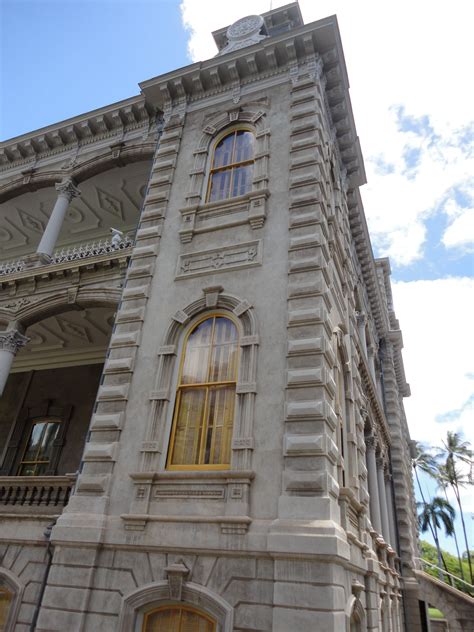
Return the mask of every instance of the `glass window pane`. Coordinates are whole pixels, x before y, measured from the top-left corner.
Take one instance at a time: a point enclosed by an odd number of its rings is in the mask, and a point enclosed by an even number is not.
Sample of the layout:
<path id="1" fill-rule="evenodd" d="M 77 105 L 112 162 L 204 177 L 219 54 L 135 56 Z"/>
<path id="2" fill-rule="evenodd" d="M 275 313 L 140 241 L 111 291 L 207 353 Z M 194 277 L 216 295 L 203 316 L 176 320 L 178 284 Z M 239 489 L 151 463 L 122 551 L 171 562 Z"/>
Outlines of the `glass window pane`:
<path id="1" fill-rule="evenodd" d="M 13 596 L 12 593 L 4 589 L 0 589 L 0 632 L 3 632 L 5 629 L 7 619 L 9 611 Z"/>
<path id="2" fill-rule="evenodd" d="M 213 319 L 207 319 L 198 325 L 189 337 L 186 345 L 185 354 L 185 359 L 183 365 L 181 379 L 182 384 L 194 384 L 206 382 L 207 376 L 209 357 L 209 350 L 211 342 Z"/>
<path id="3" fill-rule="evenodd" d="M 35 423 L 32 428 L 30 436 L 24 456 L 22 460 L 25 461 L 32 461 L 36 460 L 36 457 L 41 445 L 43 431 L 47 423 Z"/>
<path id="4" fill-rule="evenodd" d="M 179 407 L 175 424 L 175 432 L 171 463 L 172 465 L 199 464 L 199 457 L 206 392 L 205 388 L 182 389 L 179 398 Z"/>
<path id="5" fill-rule="evenodd" d="M 210 368 L 209 382 L 236 381 L 237 365 L 237 340 L 238 338 L 236 326 L 228 319 L 224 318 L 216 318 Z"/>
<path id="6" fill-rule="evenodd" d="M 237 167 L 233 169 L 232 196 L 236 196 L 243 195 L 251 190 L 252 177 L 253 169 L 253 164 L 249 164 L 241 167 Z"/>
<path id="7" fill-rule="evenodd" d="M 213 165 L 213 169 L 220 168 L 231 164 L 232 160 L 232 153 L 235 135 L 235 133 L 231 133 L 223 138 L 218 144 L 215 149 L 214 156 Z"/>
<path id="8" fill-rule="evenodd" d="M 215 201 L 228 198 L 230 193 L 231 179 L 232 169 L 227 169 L 225 170 L 213 173 L 211 177 L 211 183 L 209 197 L 209 201 Z"/>
<path id="9" fill-rule="evenodd" d="M 232 430 L 234 411 L 235 389 L 234 385 L 229 387 L 213 387 L 209 389 L 208 397 L 206 441 L 205 448 L 204 463 L 209 464 L 230 464 L 230 445 Z"/>
<path id="10" fill-rule="evenodd" d="M 36 464 L 32 463 L 30 464 L 22 464 L 19 469 L 18 475 L 21 476 L 32 476 L 36 475 Z"/>
<path id="11" fill-rule="evenodd" d="M 238 163 L 253 159 L 254 149 L 254 141 L 255 139 L 254 134 L 248 131 L 241 130 L 237 132 L 235 147 L 233 163 Z"/>
<path id="12" fill-rule="evenodd" d="M 54 442 L 59 432 L 60 424 L 59 422 L 51 422 L 46 424 L 43 433 L 40 447 L 39 448 L 37 458 L 38 461 L 49 461 L 51 457 Z"/>

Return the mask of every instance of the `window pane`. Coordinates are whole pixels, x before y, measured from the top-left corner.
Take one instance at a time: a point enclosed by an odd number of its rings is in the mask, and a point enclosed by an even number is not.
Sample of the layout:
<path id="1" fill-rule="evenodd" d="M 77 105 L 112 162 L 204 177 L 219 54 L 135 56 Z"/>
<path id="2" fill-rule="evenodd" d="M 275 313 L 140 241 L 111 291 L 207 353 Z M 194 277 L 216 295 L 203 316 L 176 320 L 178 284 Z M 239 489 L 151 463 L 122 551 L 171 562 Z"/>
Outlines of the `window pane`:
<path id="1" fill-rule="evenodd" d="M 230 193 L 231 177 L 232 169 L 227 169 L 225 170 L 213 173 L 211 177 L 211 183 L 209 197 L 209 201 L 214 201 L 228 198 Z"/>
<path id="2" fill-rule="evenodd" d="M 237 357 L 237 331 L 235 326 L 229 319 L 223 318 L 216 318 L 213 349 L 212 348 L 211 364 L 209 382 L 236 381 Z"/>
<path id="3" fill-rule="evenodd" d="M 232 160 L 232 153 L 235 136 L 235 133 L 231 133 L 223 138 L 215 148 L 213 164 L 213 169 L 220 168 L 231 164 Z"/>
<path id="4" fill-rule="evenodd" d="M 173 449 L 171 463 L 175 465 L 195 464 L 199 464 L 199 454 L 202 432 L 202 427 L 206 394 L 206 388 L 182 389 L 180 393 L 179 409 L 177 415 Z"/>
<path id="5" fill-rule="evenodd" d="M 41 444 L 38 451 L 37 460 L 42 461 L 47 461 L 49 462 L 53 448 L 53 444 L 58 434 L 60 425 L 59 422 L 51 422 L 46 424 L 43 432 Z"/>
<path id="6" fill-rule="evenodd" d="M 235 387 L 231 386 L 229 387 L 213 387 L 209 389 L 208 397 L 206 442 L 204 460 L 204 464 L 226 464 L 230 463 L 230 443 L 232 430 L 234 411 Z"/>
<path id="7" fill-rule="evenodd" d="M 22 464 L 20 467 L 18 474 L 20 476 L 32 476 L 36 475 L 36 464 L 32 463 L 33 464 Z"/>
<path id="8" fill-rule="evenodd" d="M 35 461 L 36 457 L 41 445 L 43 431 L 47 423 L 35 423 L 32 428 L 31 433 L 24 456 L 22 460 L 25 461 Z"/>
<path id="9" fill-rule="evenodd" d="M 253 164 L 243 166 L 234 168 L 233 171 L 232 194 L 231 192 L 232 197 L 242 195 L 246 193 L 251 190 L 252 177 L 253 169 Z"/>
<path id="10" fill-rule="evenodd" d="M 0 632 L 2 632 L 5 628 L 8 615 L 13 595 L 12 593 L 4 589 L 0 589 Z"/>
<path id="11" fill-rule="evenodd" d="M 185 358 L 182 369 L 181 384 L 203 383 L 207 381 L 207 377 L 209 357 L 209 350 L 211 342 L 213 319 L 207 319 L 197 326 L 188 339 L 185 352 Z"/>
<path id="12" fill-rule="evenodd" d="M 241 130 L 237 132 L 233 163 L 238 163 L 253 159 L 254 149 L 254 134 L 248 131 Z"/>

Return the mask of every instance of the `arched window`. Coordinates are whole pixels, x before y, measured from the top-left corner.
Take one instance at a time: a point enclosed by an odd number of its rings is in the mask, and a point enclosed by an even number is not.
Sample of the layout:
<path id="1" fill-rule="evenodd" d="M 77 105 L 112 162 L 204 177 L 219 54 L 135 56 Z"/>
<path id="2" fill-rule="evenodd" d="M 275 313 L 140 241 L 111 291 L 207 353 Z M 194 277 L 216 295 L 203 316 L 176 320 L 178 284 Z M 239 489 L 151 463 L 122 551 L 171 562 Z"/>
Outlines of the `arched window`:
<path id="1" fill-rule="evenodd" d="M 146 614 L 144 618 L 143 628 L 143 632 L 216 632 L 216 622 L 206 615 L 192 608 L 184 606 L 164 606 Z"/>
<path id="2" fill-rule="evenodd" d="M 206 201 L 211 202 L 243 195 L 251 190 L 254 159 L 254 150 L 255 136 L 251 131 L 244 129 L 235 129 L 226 135 L 216 144 L 213 154 Z"/>
<path id="3" fill-rule="evenodd" d="M 6 628 L 7 619 L 9 614 L 10 609 L 13 598 L 13 594 L 8 590 L 4 587 L 0 586 L 0 632 L 3 632 Z"/>
<path id="4" fill-rule="evenodd" d="M 222 469 L 230 465 L 231 444 L 233 425 L 238 365 L 238 334 L 237 327 L 231 319 L 220 315 L 214 315 L 201 321 L 192 329 L 184 343 L 179 374 L 170 446 L 168 456 L 168 469 Z"/>

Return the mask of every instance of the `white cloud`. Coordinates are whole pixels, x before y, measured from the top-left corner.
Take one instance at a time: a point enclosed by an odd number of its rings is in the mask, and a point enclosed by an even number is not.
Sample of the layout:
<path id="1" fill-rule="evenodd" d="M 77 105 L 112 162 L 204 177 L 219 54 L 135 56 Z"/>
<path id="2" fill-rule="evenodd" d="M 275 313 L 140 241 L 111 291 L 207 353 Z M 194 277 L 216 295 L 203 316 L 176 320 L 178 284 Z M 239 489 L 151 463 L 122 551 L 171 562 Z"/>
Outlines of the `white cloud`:
<path id="1" fill-rule="evenodd" d="M 474 294 L 474 280 L 467 278 L 451 278 L 429 281 L 393 282 L 394 305 L 402 329 L 405 347 L 403 353 L 406 374 L 413 395 L 404 401 L 412 439 L 434 445 L 440 445 L 448 430 L 459 432 L 474 446 L 474 429 L 472 405 L 468 403 L 474 394 L 474 379 L 472 359 L 474 348 L 474 329 L 471 325 L 472 301 Z M 474 512 L 474 490 L 465 493 L 466 506 Z M 441 418 L 446 421 L 436 421 Z"/>
<path id="2" fill-rule="evenodd" d="M 472 19 L 474 15 L 474 4 L 453 0 L 447 8 L 445 3 L 403 0 L 390 4 L 374 0 L 351 2 L 344 0 L 300 0 L 300 6 L 306 23 L 334 14 L 338 17 L 351 86 L 351 97 L 357 126 L 365 158 L 369 184 L 361 189 L 366 213 L 374 244 L 382 255 L 389 255 L 395 263 L 406 265 L 422 256 L 426 233 L 424 226 L 427 218 L 434 213 L 455 185 L 462 185 L 473 166 L 467 163 L 459 130 L 466 127 L 471 117 L 471 85 L 467 63 L 470 58 Z M 269 11 L 270 0 L 243 0 L 238 3 L 218 3 L 214 0 L 181 0 L 183 22 L 190 31 L 189 50 L 193 61 L 213 57 L 217 53 L 210 31 L 223 27 L 248 14 Z M 429 140 L 397 129 L 394 107 L 404 105 L 406 113 L 413 116 L 428 116 L 439 139 L 435 145 L 430 145 Z M 407 144 L 421 148 L 420 164 L 415 173 L 407 173 L 402 157 Z M 382 175 L 370 158 L 382 156 L 386 162 L 394 165 L 393 173 Z M 286 4 L 288 0 L 273 0 L 273 8 Z"/>
<path id="3" fill-rule="evenodd" d="M 446 247 L 462 247 L 468 250 L 472 250 L 474 247 L 474 208 L 470 208 L 461 211 L 460 213 L 448 227 L 445 232 L 442 239 L 443 242 Z"/>

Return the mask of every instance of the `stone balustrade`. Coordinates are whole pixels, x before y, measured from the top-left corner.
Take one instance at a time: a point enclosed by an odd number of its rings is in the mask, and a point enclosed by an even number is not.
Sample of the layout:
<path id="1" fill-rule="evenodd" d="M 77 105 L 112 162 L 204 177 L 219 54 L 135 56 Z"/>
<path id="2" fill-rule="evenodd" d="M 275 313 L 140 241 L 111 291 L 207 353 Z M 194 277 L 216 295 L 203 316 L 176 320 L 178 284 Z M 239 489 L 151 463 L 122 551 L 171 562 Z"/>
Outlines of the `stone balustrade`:
<path id="1" fill-rule="evenodd" d="M 86 259 L 115 253 L 132 247 L 134 243 L 133 237 L 126 235 L 120 238 L 105 239 L 93 242 L 77 245 L 67 248 L 62 248 L 55 251 L 51 259 L 50 265 Z M 14 261 L 6 262 L 0 264 L 0 275 L 8 275 L 27 270 L 26 257 Z"/>
<path id="2" fill-rule="evenodd" d="M 0 476 L 0 513 L 32 513 L 39 510 L 42 514 L 45 509 L 48 514 L 52 509 L 55 514 L 67 505 L 76 479 L 76 475 L 67 475 L 63 476 Z"/>

